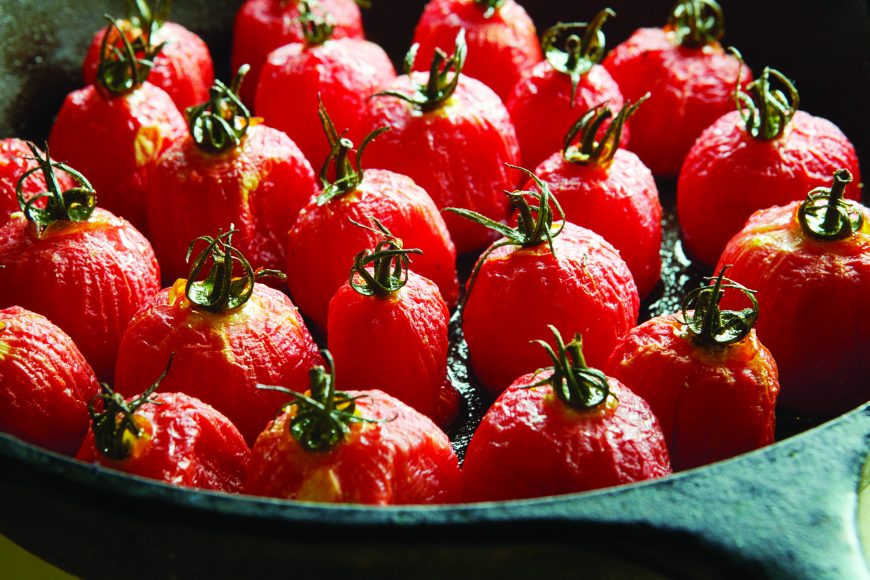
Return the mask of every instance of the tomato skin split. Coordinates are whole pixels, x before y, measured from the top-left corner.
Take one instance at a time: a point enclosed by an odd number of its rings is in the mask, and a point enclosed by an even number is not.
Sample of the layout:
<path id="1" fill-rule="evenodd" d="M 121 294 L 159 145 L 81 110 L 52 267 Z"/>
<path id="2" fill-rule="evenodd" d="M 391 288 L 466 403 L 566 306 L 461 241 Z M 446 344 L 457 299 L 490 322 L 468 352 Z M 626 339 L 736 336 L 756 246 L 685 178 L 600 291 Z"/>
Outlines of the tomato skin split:
<path id="1" fill-rule="evenodd" d="M 20 177 L 27 171 L 37 167 L 37 163 L 30 159 L 34 156 L 23 140 L 15 138 L 0 139 L 0 219 L 5 219 L 6 214 L 22 211 L 15 191 Z M 29 199 L 48 190 L 42 173 L 38 171 L 26 179 L 22 188 L 25 198 Z M 64 172 L 55 172 L 61 191 L 67 190 L 75 186 L 74 180 Z M 45 154 L 40 149 L 40 155 Z"/>

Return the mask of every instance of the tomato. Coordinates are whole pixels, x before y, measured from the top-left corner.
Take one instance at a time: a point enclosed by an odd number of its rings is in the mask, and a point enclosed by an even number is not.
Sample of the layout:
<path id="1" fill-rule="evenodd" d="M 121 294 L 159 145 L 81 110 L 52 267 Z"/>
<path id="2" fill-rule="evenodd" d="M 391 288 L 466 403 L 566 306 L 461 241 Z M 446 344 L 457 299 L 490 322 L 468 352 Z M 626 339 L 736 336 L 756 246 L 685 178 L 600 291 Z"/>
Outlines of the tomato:
<path id="1" fill-rule="evenodd" d="M 193 261 L 190 277 L 158 293 L 148 306 L 139 311 L 127 327 L 120 344 L 115 380 L 119 392 L 128 396 L 145 389 L 148 380 L 162 368 L 170 354 L 175 353 L 173 371 L 162 383 L 160 390 L 166 392 L 180 391 L 208 403 L 227 416 L 251 444 L 287 398 L 278 394 L 256 389 L 258 383 L 275 384 L 301 391 L 307 388 L 307 369 L 321 361 L 316 346 L 295 306 L 283 293 L 255 281 L 261 274 L 254 273 L 246 259 L 232 243 L 233 229 L 214 238 L 207 236 L 198 239 L 207 246 Z M 196 280 L 208 260 L 215 261 L 205 281 Z M 242 273 L 233 274 L 233 263 L 241 267 Z M 224 283 L 232 284 L 224 294 L 220 293 Z"/>
<path id="2" fill-rule="evenodd" d="M 736 288 L 751 296 L 746 289 L 723 278 L 722 269 L 714 285 L 691 292 L 684 301 L 682 314 L 655 317 L 628 332 L 614 349 L 606 371 L 648 402 L 660 423 L 669 448 L 673 470 L 684 470 L 731 457 L 774 442 L 775 407 L 779 386 L 776 362 L 751 327 L 759 312 L 757 304 L 743 311 L 719 311 L 718 302 L 724 288 Z"/>
<path id="3" fill-rule="evenodd" d="M 436 285 L 428 279 L 408 269 L 413 263 L 409 253 L 419 253 L 418 249 L 404 250 L 401 241 L 391 235 L 379 221 L 373 220 L 383 237 L 374 247 L 356 255 L 351 272 L 351 278 L 340 287 L 329 303 L 328 328 L 328 346 L 341 372 L 342 381 L 361 389 L 380 389 L 404 402 L 445 428 L 456 416 L 459 403 L 458 393 L 449 380 L 447 373 L 449 311 Z"/>
<path id="4" fill-rule="evenodd" d="M 756 290 L 762 315 L 756 326 L 758 335 L 776 359 L 782 389 L 778 401 L 779 407 L 805 415 L 829 418 L 847 411 L 870 399 L 870 363 L 867 355 L 870 350 L 870 310 L 867 299 L 870 294 L 870 210 L 856 202 L 842 200 L 845 184 L 852 180 L 847 171 L 837 171 L 833 190 L 815 189 L 808 200 L 760 210 L 752 215 L 742 230 L 729 242 L 720 258 L 719 268 L 730 263 L 730 274 Z M 830 228 L 824 224 L 829 205 L 836 218 Z"/>
<path id="5" fill-rule="evenodd" d="M 668 452 L 659 424 L 646 402 L 616 380 L 586 366 L 582 353 L 579 335 L 566 346 L 555 328 L 551 327 L 557 342 L 556 350 L 546 345 L 554 367 L 521 376 L 503 392 L 487 412 L 469 444 L 462 471 L 464 498 L 468 501 L 487 501 L 538 497 L 585 491 L 666 476 L 671 473 Z"/>
<path id="6" fill-rule="evenodd" d="M 20 177 L 29 170 L 38 166 L 25 141 L 16 138 L 0 139 L 0 217 L 5 218 L 6 214 L 21 210 L 16 190 Z M 47 185 L 38 172 L 28 176 L 21 185 L 22 193 L 26 200 L 47 191 Z M 74 187 L 74 182 L 67 174 L 61 173 L 56 175 L 62 190 L 67 190 Z"/>
<path id="7" fill-rule="evenodd" d="M 516 164 L 520 157 L 515 132 L 506 109 L 495 93 L 481 82 L 460 74 L 465 58 L 465 43 L 460 34 L 454 54 L 447 61 L 442 53 L 433 60 L 431 73 L 411 73 L 410 68 L 368 102 L 368 106 L 361 112 L 360 131 L 364 133 L 386 125 L 393 128 L 370 146 L 367 159 L 371 166 L 390 170 L 408 176 L 425 189 L 440 209 L 449 206 L 468 208 L 499 221 L 507 220 L 508 210 L 503 191 L 514 186 L 507 164 Z M 458 252 L 465 253 L 481 249 L 491 241 L 492 236 L 449 214 L 444 218 Z M 418 245 L 389 226 L 395 233 L 409 244 Z"/>
<path id="8" fill-rule="evenodd" d="M 459 31 L 464 29 L 469 54 L 463 73 L 488 85 L 503 101 L 508 96 L 524 70 L 543 60 L 534 23 L 523 8 L 513 0 L 431 0 L 426 5 L 415 29 L 413 42 L 419 44 L 417 70 L 423 70 L 432 60 L 436 48 L 449 52 Z"/>
<path id="9" fill-rule="evenodd" d="M 629 39 L 613 49 L 602 64 L 618 84 L 624 99 L 636 100 L 649 91 L 650 96 L 645 105 L 632 117 L 630 148 L 656 176 L 677 176 L 688 152 L 699 135 L 719 117 L 733 110 L 734 92 L 741 65 L 739 59 L 727 53 L 719 42 L 724 33 L 724 20 L 720 6 L 714 0 L 681 0 L 673 8 L 668 24 L 663 28 L 642 28 L 633 33 Z M 751 72 L 740 81 L 744 87 L 751 79 Z"/>
<path id="10" fill-rule="evenodd" d="M 245 493 L 302 501 L 382 505 L 446 503 L 459 500 L 461 483 L 458 461 L 446 435 L 429 419 L 398 400 L 378 390 L 337 392 L 334 383 L 334 371 L 318 367 L 312 370 L 312 390 L 304 396 L 297 395 L 258 438 L 254 446 L 245 487 Z M 327 360 L 332 360 L 324 350 Z"/>
<path id="11" fill-rule="evenodd" d="M 685 247 L 695 259 L 709 265 L 715 264 L 729 239 L 738 233 L 752 213 L 759 209 L 803 199 L 807 191 L 826 184 L 836 170 L 846 168 L 860 181 L 857 152 L 844 134 L 831 122 L 797 110 L 799 96 L 793 85 L 778 71 L 765 67 L 762 76 L 749 85 L 748 93 L 742 93 L 741 109 L 722 116 L 700 135 L 686 158 L 677 183 L 677 206 Z M 846 195 L 857 200 L 860 192 L 855 188 Z M 783 85 L 782 91 L 773 84 L 774 79 Z"/>
<path id="12" fill-rule="evenodd" d="M 81 444 L 88 427 L 87 402 L 100 391 L 93 371 L 70 337 L 44 317 L 17 306 L 0 310 L 0 430 L 29 442 L 66 455 L 74 455 Z"/>

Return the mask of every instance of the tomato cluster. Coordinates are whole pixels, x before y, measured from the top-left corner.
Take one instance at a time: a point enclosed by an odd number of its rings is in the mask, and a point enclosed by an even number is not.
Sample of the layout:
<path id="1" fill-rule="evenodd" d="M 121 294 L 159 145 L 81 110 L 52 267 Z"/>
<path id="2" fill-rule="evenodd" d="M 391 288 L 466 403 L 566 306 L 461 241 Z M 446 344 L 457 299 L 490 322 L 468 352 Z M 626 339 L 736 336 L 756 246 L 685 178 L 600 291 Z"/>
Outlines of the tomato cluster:
<path id="1" fill-rule="evenodd" d="M 237 15 L 232 59 L 237 74 L 229 84 L 214 79 L 211 57 L 203 41 L 144 2 L 96 34 L 84 63 L 86 86 L 66 97 L 44 149 L 12 138 L 0 143 L 0 430 L 62 454 L 177 485 L 306 501 L 405 504 L 512 499 L 583 491 L 665 476 L 773 443 L 776 408 L 829 417 L 867 400 L 870 253 L 870 212 L 856 201 L 860 176 L 854 148 L 833 124 L 798 110 L 798 93 L 787 76 L 767 67 L 754 81 L 738 55 L 722 50 L 722 10 L 714 0 L 680 0 L 663 28 L 641 29 L 607 55 L 603 26 L 615 13 L 607 8 L 585 22 L 559 23 L 537 40 L 533 22 L 515 0 L 430 0 L 423 12 L 401 76 L 380 47 L 364 38 L 359 8 L 350 0 L 246 0 Z M 678 310 L 637 324 L 641 299 L 654 294 L 661 274 L 662 206 L 654 177 L 675 177 L 685 247 L 701 264 L 718 264 L 708 283 L 687 293 Z M 462 468 L 446 434 L 462 414 L 463 398 L 451 379 L 450 339 L 465 341 L 474 382 L 494 400 L 470 442 Z M 462 288 L 457 263 L 473 264 Z"/>

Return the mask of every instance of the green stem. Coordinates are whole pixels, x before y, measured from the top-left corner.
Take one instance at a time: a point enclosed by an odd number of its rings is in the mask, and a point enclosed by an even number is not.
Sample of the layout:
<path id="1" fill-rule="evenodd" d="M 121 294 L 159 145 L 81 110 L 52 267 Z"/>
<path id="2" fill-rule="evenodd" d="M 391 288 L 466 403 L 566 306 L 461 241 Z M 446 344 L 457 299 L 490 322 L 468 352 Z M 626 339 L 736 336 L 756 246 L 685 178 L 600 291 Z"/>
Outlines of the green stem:
<path id="1" fill-rule="evenodd" d="M 600 141 L 595 139 L 604 123 L 613 116 L 612 110 L 603 103 L 599 104 L 588 111 L 575 122 L 567 133 L 564 141 L 563 156 L 566 161 L 576 164 L 606 166 L 611 163 L 621 141 L 624 126 L 626 121 L 651 94 L 647 92 L 634 105 L 628 100 L 608 127 Z M 576 138 L 580 142 L 576 145 L 571 145 Z"/>
<path id="2" fill-rule="evenodd" d="M 676 38 L 680 45 L 689 48 L 698 48 L 718 42 L 724 34 L 724 15 L 720 6 L 715 0 L 680 0 L 674 7 L 667 23 L 674 31 Z"/>
<path id="3" fill-rule="evenodd" d="M 760 77 L 747 85 L 745 92 L 740 86 L 740 73 L 735 90 L 735 100 L 737 109 L 743 121 L 746 131 L 753 137 L 760 140 L 772 140 L 781 137 L 798 108 L 800 101 L 799 94 L 794 84 L 780 72 L 769 67 L 765 67 Z M 781 85 L 782 89 L 771 86 L 772 81 L 776 81 Z M 733 54 L 739 58 L 739 53 L 732 49 Z"/>
<path id="4" fill-rule="evenodd" d="M 830 241 L 847 239 L 863 227 L 863 215 L 859 208 L 844 199 L 845 186 L 853 181 L 852 173 L 845 169 L 840 169 L 834 173 L 832 186 L 828 188 L 817 188 L 811 191 L 798 210 L 798 218 L 803 230 L 807 235 L 816 239 Z"/>
<path id="5" fill-rule="evenodd" d="M 334 21 L 330 13 L 326 11 L 320 3 L 313 0 L 301 0 L 299 8 L 300 14 L 299 21 L 302 31 L 303 37 L 307 46 L 314 46 L 321 45 L 332 37 L 335 26 Z M 311 7 L 313 3 L 319 10 L 315 13 Z"/>
<path id="6" fill-rule="evenodd" d="M 157 55 L 166 43 L 155 46 L 151 45 L 151 36 L 154 28 L 153 24 L 139 28 L 140 32 L 131 43 L 124 31 L 125 24 L 107 15 L 103 15 L 109 23 L 102 38 L 100 50 L 100 58 L 96 75 L 96 84 L 112 95 L 119 96 L 133 91 L 146 81 Z M 109 45 L 109 39 L 113 32 L 117 34 L 117 38 L 113 44 Z"/>
<path id="7" fill-rule="evenodd" d="M 505 4 L 506 0 L 474 0 L 474 3 L 479 7 L 484 10 L 484 18 L 488 19 L 491 17 Z"/>
<path id="8" fill-rule="evenodd" d="M 202 104 L 189 107 L 185 111 L 192 139 L 199 149 L 209 154 L 220 154 L 239 147 L 251 124 L 251 115 L 249 110 L 242 102 L 238 95 L 239 89 L 250 67 L 246 64 L 240 67 L 229 86 L 216 79 L 209 92 L 209 100 Z"/>
<path id="9" fill-rule="evenodd" d="M 723 276 L 729 266 L 725 265 L 715 279 L 709 279 L 714 283 L 689 292 L 684 298 L 681 305 L 681 314 L 677 318 L 686 328 L 691 340 L 696 344 L 706 347 L 718 347 L 738 342 L 749 334 L 758 316 L 758 304 L 753 291 Z M 751 307 L 738 311 L 721 311 L 719 304 L 727 289 L 736 289 L 750 299 Z"/>
<path id="10" fill-rule="evenodd" d="M 409 254 L 423 254 L 421 249 L 403 249 L 401 240 L 392 235 L 390 231 L 376 217 L 370 216 L 368 218 L 374 227 L 366 226 L 355 221 L 351 220 L 354 225 L 376 233 L 381 238 L 372 249 L 366 249 L 356 254 L 349 276 L 349 282 L 352 288 L 361 295 L 385 298 L 395 293 L 407 284 L 410 261 Z M 371 265 L 372 272 L 367 268 Z"/>

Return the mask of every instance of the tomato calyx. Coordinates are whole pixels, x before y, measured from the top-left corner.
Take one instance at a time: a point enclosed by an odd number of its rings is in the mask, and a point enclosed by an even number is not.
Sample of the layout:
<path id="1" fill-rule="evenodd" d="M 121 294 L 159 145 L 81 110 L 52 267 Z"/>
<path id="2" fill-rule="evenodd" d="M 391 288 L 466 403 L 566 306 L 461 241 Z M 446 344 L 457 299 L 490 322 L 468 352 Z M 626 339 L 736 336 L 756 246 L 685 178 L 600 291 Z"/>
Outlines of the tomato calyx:
<path id="1" fill-rule="evenodd" d="M 847 239 L 863 227 L 863 215 L 857 206 L 851 204 L 844 199 L 845 186 L 853 181 L 853 175 L 846 169 L 840 169 L 834 173 L 832 186 L 828 188 L 820 187 L 814 189 L 808 193 L 807 198 L 800 206 L 797 214 L 799 222 L 805 234 L 819 240 L 830 241 Z"/>
<path id="2" fill-rule="evenodd" d="M 299 5 L 299 24 L 301 28 L 304 41 L 306 46 L 309 47 L 321 45 L 332 37 L 335 26 L 334 20 L 330 13 L 326 11 L 322 5 L 316 1 L 302 0 Z M 317 10 L 312 10 L 313 5 Z"/>
<path id="3" fill-rule="evenodd" d="M 129 21 L 117 20 L 109 15 L 103 15 L 109 23 L 102 38 L 100 49 L 100 58 L 96 75 L 96 84 L 111 95 L 118 96 L 130 93 L 144 83 L 154 65 L 154 60 L 166 43 L 153 46 L 151 41 L 153 34 L 158 29 L 158 22 L 149 14 L 150 21 Z M 137 35 L 131 40 L 125 30 L 129 28 Z"/>
<path id="4" fill-rule="evenodd" d="M 376 217 L 368 216 L 373 227 L 366 226 L 351 219 L 353 225 L 375 232 L 380 238 L 374 248 L 361 251 L 355 255 L 349 278 L 349 284 L 358 293 L 365 296 L 375 296 L 384 298 L 394 294 L 407 284 L 410 262 L 409 254 L 423 254 L 421 249 L 403 249 L 401 240 L 393 235 Z M 371 271 L 367 268 L 371 264 Z"/>
<path id="5" fill-rule="evenodd" d="M 27 145 L 33 154 L 32 160 L 38 165 L 28 170 L 21 176 L 16 185 L 16 195 L 21 209 L 26 219 L 34 224 L 38 237 L 52 223 L 63 220 L 77 222 L 86 222 L 91 216 L 96 206 L 96 192 L 86 177 L 76 170 L 61 162 L 52 161 L 49 154 L 48 143 L 44 145 L 46 155 L 42 156 L 34 143 L 27 141 Z M 24 184 L 28 177 L 41 170 L 48 190 L 26 199 L 23 190 Z M 56 168 L 70 175 L 78 183 L 75 187 L 62 191 L 55 173 Z M 44 206 L 40 207 L 40 200 L 44 200 Z"/>
<path id="6" fill-rule="evenodd" d="M 246 64 L 240 67 L 229 86 L 216 79 L 209 92 L 209 101 L 189 107 L 185 111 L 191 137 L 199 149 L 210 154 L 220 154 L 232 149 L 238 148 L 252 123 L 250 111 L 242 102 L 238 95 L 242 83 L 250 67 Z"/>
<path id="7" fill-rule="evenodd" d="M 680 0 L 673 8 L 668 20 L 668 29 L 673 30 L 677 43 L 686 48 L 698 48 L 718 42 L 724 36 L 724 14 L 718 3 L 714 0 Z"/>
<path id="8" fill-rule="evenodd" d="M 137 397 L 129 401 L 105 383 L 100 383 L 101 391 L 88 404 L 88 411 L 91 418 L 95 445 L 98 452 L 113 460 L 120 461 L 130 457 L 134 442 L 145 436 L 135 412 L 145 404 L 162 404 L 151 397 L 170 370 L 174 356 L 172 352 L 165 369 L 153 384 Z M 97 401 L 102 401 L 102 411 L 97 411 Z"/>
<path id="9" fill-rule="evenodd" d="M 795 85 L 784 75 L 776 69 L 765 67 L 759 77 L 747 85 L 746 90 L 741 89 L 742 67 L 743 63 L 739 53 L 733 48 L 728 50 L 741 61 L 734 96 L 737 110 L 748 134 L 757 139 L 769 141 L 781 137 L 799 107 L 800 97 Z M 772 86 L 773 81 L 777 82 L 782 88 Z"/>
<path id="10" fill-rule="evenodd" d="M 483 15 L 486 19 L 490 18 L 505 4 L 506 0 L 474 0 L 474 3 L 479 7 L 485 11 Z"/>
<path id="11" fill-rule="evenodd" d="M 603 59 L 606 47 L 606 40 L 601 28 L 608 17 L 615 17 L 615 12 L 609 8 L 605 8 L 596 14 L 592 21 L 588 23 L 582 22 L 558 23 L 544 32 L 541 42 L 542 49 L 546 60 L 554 69 L 569 76 L 571 83 L 571 107 L 574 107 L 577 87 L 582 76 L 584 75 Z"/>
<path id="12" fill-rule="evenodd" d="M 608 166 L 612 161 L 621 141 L 623 129 L 626 121 L 650 95 L 649 91 L 633 103 L 628 100 L 614 118 L 613 113 L 606 103 L 600 103 L 588 111 L 571 126 L 566 134 L 563 144 L 563 156 L 566 161 L 573 164 Z M 613 118 L 600 140 L 595 139 L 604 123 Z M 577 145 L 572 145 L 575 139 L 579 139 Z"/>
<path id="13" fill-rule="evenodd" d="M 439 48 L 435 49 L 428 76 L 428 81 L 424 84 L 415 84 L 413 94 L 407 94 L 400 91 L 389 90 L 375 93 L 375 97 L 389 96 L 401 99 L 409 103 L 415 108 L 424 112 L 430 112 L 441 108 L 451 97 L 457 88 L 462 70 L 467 56 L 467 47 L 465 39 L 465 30 L 461 29 L 455 40 L 455 46 L 453 54 L 449 56 Z M 404 61 L 404 74 L 411 79 L 415 60 L 420 43 L 415 43 L 406 55 Z"/>
<path id="14" fill-rule="evenodd" d="M 192 241 L 187 250 L 186 261 L 190 262 L 195 246 L 200 242 L 204 242 L 207 246 L 194 258 L 185 288 L 185 295 L 190 302 L 201 308 L 210 312 L 221 313 L 237 309 L 245 305 L 252 295 L 256 281 L 265 277 L 276 277 L 283 280 L 286 276 L 283 272 L 270 269 L 259 269 L 255 271 L 240 250 L 232 245 L 232 236 L 238 232 L 231 223 L 229 230 L 214 237 L 201 235 Z M 212 264 L 204 280 L 198 280 L 201 272 L 210 259 Z M 233 276 L 236 264 L 240 265 L 244 273 L 240 276 Z"/>
<path id="15" fill-rule="evenodd" d="M 688 293 L 684 298 L 676 318 L 685 328 L 692 342 L 698 345 L 708 347 L 720 347 L 739 342 L 749 334 L 757 318 L 759 305 L 753 291 L 723 276 L 730 265 L 725 265 L 715 278 L 707 278 L 712 284 L 698 288 Z M 735 289 L 743 293 L 751 301 L 751 307 L 738 311 L 720 310 L 719 305 L 726 289 Z"/>

